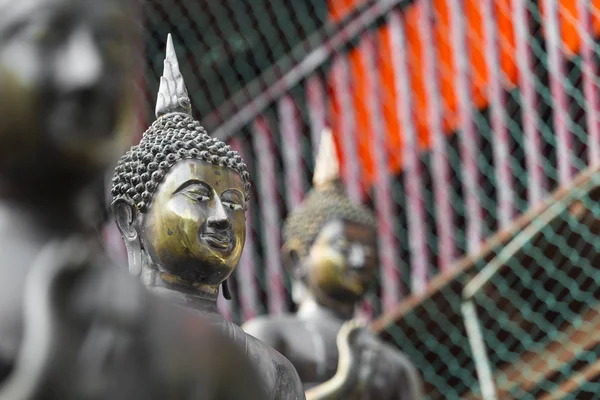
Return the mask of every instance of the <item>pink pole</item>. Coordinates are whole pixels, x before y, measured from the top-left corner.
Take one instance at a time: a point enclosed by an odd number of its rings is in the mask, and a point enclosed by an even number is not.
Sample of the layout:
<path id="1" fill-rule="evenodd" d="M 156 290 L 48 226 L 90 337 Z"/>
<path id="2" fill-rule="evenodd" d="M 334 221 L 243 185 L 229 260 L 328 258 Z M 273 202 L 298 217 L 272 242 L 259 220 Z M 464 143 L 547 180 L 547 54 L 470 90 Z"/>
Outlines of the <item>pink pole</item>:
<path id="1" fill-rule="evenodd" d="M 555 0 L 544 0 L 545 11 L 545 16 L 543 19 L 544 33 L 547 39 L 548 63 L 549 70 L 550 88 L 552 96 L 552 114 L 557 140 L 557 156 L 559 183 L 563 186 L 569 184 L 573 175 L 573 166 L 571 162 L 572 152 L 572 138 L 569 129 L 568 101 L 564 86 L 564 80 L 566 80 L 564 69 L 564 64 L 561 52 L 561 44 L 560 29 L 558 17 L 558 6 Z"/>
<path id="2" fill-rule="evenodd" d="M 597 77 L 597 67 L 594 62 L 594 43 L 593 39 L 594 35 L 590 10 L 590 0 L 578 0 L 579 25 L 578 26 L 581 39 L 582 73 L 583 89 L 586 106 L 586 120 L 588 132 L 588 164 L 592 166 L 600 163 L 600 122 L 599 118 L 600 112 L 600 107 L 598 95 L 598 90 L 595 82 Z"/>
<path id="3" fill-rule="evenodd" d="M 377 51 L 374 38 L 371 34 L 365 34 L 360 44 L 361 57 L 366 64 L 367 77 L 370 83 L 367 97 L 370 127 L 373 133 L 372 149 L 375 162 L 376 177 L 375 188 L 375 196 L 376 210 L 379 228 L 379 252 L 382 270 L 382 302 L 384 311 L 388 312 L 397 304 L 402 293 L 399 270 L 397 263 L 399 258 L 392 222 L 396 219 L 393 208 L 388 165 L 387 147 L 384 126 L 382 125 L 381 98 L 381 90 L 378 75 L 378 69 Z"/>
<path id="4" fill-rule="evenodd" d="M 271 314 L 281 314 L 285 308 L 285 292 L 282 268 L 280 257 L 280 226 L 279 215 L 280 211 L 276 186 L 275 159 L 275 152 L 271 130 L 268 123 L 264 117 L 260 116 L 253 122 L 253 144 L 258 160 L 258 168 L 260 172 L 257 177 L 260 196 L 259 200 L 263 227 L 263 238 L 265 245 L 265 253 L 267 284 L 269 290 L 268 301 L 268 309 Z"/>
<path id="5" fill-rule="evenodd" d="M 355 132 L 356 127 L 354 117 L 354 113 L 350 88 L 350 80 L 348 60 L 344 56 L 340 56 L 335 59 L 332 69 L 333 84 L 341 105 L 340 132 L 344 154 L 345 168 L 345 184 L 348 195 L 353 201 L 362 203 L 362 192 L 360 186 L 360 173 Z"/>
<path id="6" fill-rule="evenodd" d="M 483 0 L 482 5 L 483 22 L 485 33 L 485 56 L 489 77 L 488 97 L 490 101 L 491 115 L 491 123 L 494 137 L 493 144 L 493 149 L 498 196 L 498 215 L 499 225 L 501 229 L 507 228 L 514 216 L 513 185 L 511 166 L 511 156 L 509 148 L 510 133 L 507 128 L 506 102 L 505 95 L 502 84 L 503 78 L 500 68 L 495 12 L 495 0 Z"/>
<path id="7" fill-rule="evenodd" d="M 431 2 L 427 0 L 419 0 L 421 15 L 419 23 L 419 35 L 422 41 L 423 49 L 423 60 L 425 72 L 425 85 L 428 102 L 428 127 L 431 138 L 433 191 L 436 205 L 435 210 L 436 227 L 439 243 L 438 265 L 442 272 L 449 271 L 455 254 L 455 245 L 453 235 L 453 225 L 454 211 L 450 198 L 450 174 L 448 162 L 446 156 L 447 144 L 442 125 L 442 108 L 439 97 L 440 93 L 437 73 L 435 69 L 436 58 L 432 32 L 432 17 Z"/>
<path id="8" fill-rule="evenodd" d="M 287 183 L 286 188 L 287 194 L 286 198 L 288 210 L 292 210 L 299 206 L 303 199 L 304 195 L 304 170 L 301 152 L 302 149 L 301 144 L 300 122 L 296 106 L 293 100 L 289 95 L 285 95 L 278 103 L 278 109 L 280 128 L 284 143 L 281 147 L 284 165 L 285 177 Z"/>
<path id="9" fill-rule="evenodd" d="M 314 75 L 307 79 L 306 87 L 307 95 L 307 102 L 310 121 L 311 133 L 311 141 L 315 158 L 319 147 L 320 136 L 327 123 L 326 110 L 327 109 L 325 92 L 322 80 L 318 75 Z"/>
<path id="10" fill-rule="evenodd" d="M 246 211 L 246 239 L 243 252 L 236 272 L 237 276 L 239 303 L 241 307 L 243 317 L 245 321 L 252 319 L 257 315 L 259 310 L 258 291 L 256 281 L 256 268 L 254 256 L 255 254 L 255 239 L 253 227 L 254 225 L 252 212 Z M 232 138 L 229 143 L 233 150 L 237 151 L 248 166 L 252 160 L 248 155 L 242 142 L 239 138 Z M 249 208 L 257 204 L 255 199 L 250 199 Z"/>
<path id="11" fill-rule="evenodd" d="M 425 229 L 426 214 L 422 191 L 422 171 L 418 157 L 419 151 L 417 146 L 416 131 L 413 123 L 410 79 L 407 72 L 408 68 L 404 24 L 399 11 L 392 11 L 389 16 L 388 25 L 391 36 L 391 52 L 395 74 L 394 79 L 396 98 L 396 114 L 399 119 L 399 124 L 402 128 L 402 135 L 404 142 L 399 150 L 402 154 L 404 183 L 407 200 L 407 213 L 410 252 L 411 280 L 412 292 L 421 294 L 426 288 L 429 274 L 428 267 L 428 249 L 426 241 L 427 237 Z"/>
<path id="12" fill-rule="evenodd" d="M 469 254 L 477 253 L 483 240 L 482 233 L 483 211 L 480 203 L 479 192 L 480 178 L 477 163 L 478 145 L 478 135 L 473 126 L 472 97 L 472 89 L 469 77 L 470 72 L 468 64 L 469 54 L 466 43 L 464 11 L 460 0 L 452 0 L 448 2 L 451 14 L 452 44 L 454 48 L 454 64 L 456 71 L 456 88 L 455 92 L 458 98 L 460 133 L 459 147 L 463 165 L 462 172 L 462 177 L 464 193 L 466 200 L 467 245 Z"/>
<path id="13" fill-rule="evenodd" d="M 529 35 L 530 25 L 526 2 L 522 1 L 512 1 L 512 18 L 514 22 L 515 31 L 516 59 L 519 73 L 518 78 L 521 97 L 521 113 L 523 121 L 525 139 L 524 143 L 525 151 L 525 160 L 528 173 L 528 197 L 530 207 L 536 205 L 546 193 L 548 189 L 547 178 L 542 167 L 540 151 L 542 147 L 537 122 L 538 117 L 537 108 L 537 96 L 534 83 L 535 79 L 533 68 L 532 52 L 529 43 Z"/>

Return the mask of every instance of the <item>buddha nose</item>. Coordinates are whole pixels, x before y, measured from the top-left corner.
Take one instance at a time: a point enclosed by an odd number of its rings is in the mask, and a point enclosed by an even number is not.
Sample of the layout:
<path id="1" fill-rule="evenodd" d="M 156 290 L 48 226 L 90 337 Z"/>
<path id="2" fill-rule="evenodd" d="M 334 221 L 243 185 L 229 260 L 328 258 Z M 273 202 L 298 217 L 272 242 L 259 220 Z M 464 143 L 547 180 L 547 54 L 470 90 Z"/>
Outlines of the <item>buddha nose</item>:
<path id="1" fill-rule="evenodd" d="M 62 53 L 58 58 L 56 67 L 57 79 L 61 86 L 67 91 L 73 91 L 92 88 L 98 82 L 102 74 L 103 64 L 102 57 L 90 31 L 81 27 L 73 33 L 66 44 Z"/>
<path id="2" fill-rule="evenodd" d="M 355 244 L 350 246 L 350 250 L 348 256 L 348 262 L 350 267 L 354 269 L 362 269 L 364 266 L 365 258 L 365 254 L 364 249 L 359 245 Z"/>
<path id="3" fill-rule="evenodd" d="M 230 227 L 230 222 L 226 211 L 222 204 L 222 202 L 217 198 L 214 203 L 213 212 L 207 219 L 207 225 L 211 228 L 223 230 Z"/>

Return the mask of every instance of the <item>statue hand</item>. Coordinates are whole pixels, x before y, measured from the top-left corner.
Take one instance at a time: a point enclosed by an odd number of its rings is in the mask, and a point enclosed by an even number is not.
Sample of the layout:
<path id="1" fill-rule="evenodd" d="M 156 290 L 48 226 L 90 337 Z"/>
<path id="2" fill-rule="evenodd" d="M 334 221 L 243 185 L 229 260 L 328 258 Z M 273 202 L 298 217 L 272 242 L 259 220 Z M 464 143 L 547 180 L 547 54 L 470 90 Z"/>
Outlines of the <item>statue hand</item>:
<path id="1" fill-rule="evenodd" d="M 354 394 L 359 388 L 360 383 L 364 381 L 361 367 L 364 351 L 360 338 L 367 328 L 364 322 L 355 319 L 346 322 L 339 331 L 337 337 L 337 343 L 339 355 L 337 371 L 333 378 L 317 386 L 306 391 L 306 396 L 307 400 L 317 400 L 347 398 L 350 394 Z"/>
<path id="2" fill-rule="evenodd" d="M 337 338 L 337 343 L 339 356 L 338 361 L 338 368 L 336 375 L 343 376 L 346 381 L 351 380 L 355 380 L 358 376 L 358 370 L 356 366 L 361 357 L 361 348 L 359 340 L 358 341 L 361 332 L 366 326 L 363 322 L 353 319 L 344 324 L 338 333 Z"/>

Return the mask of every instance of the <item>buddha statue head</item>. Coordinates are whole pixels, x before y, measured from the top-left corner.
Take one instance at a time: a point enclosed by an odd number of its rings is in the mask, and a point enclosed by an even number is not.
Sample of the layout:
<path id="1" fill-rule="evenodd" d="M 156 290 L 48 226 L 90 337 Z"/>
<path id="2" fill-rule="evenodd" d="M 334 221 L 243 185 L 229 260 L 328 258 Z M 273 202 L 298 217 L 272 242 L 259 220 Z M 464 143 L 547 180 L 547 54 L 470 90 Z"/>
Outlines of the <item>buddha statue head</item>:
<path id="1" fill-rule="evenodd" d="M 320 304 L 340 310 L 353 310 L 354 306 L 365 294 L 375 280 L 378 263 L 376 218 L 372 212 L 364 206 L 354 203 L 344 194 L 339 175 L 339 164 L 331 132 L 325 129 L 322 136 L 313 179 L 313 188 L 301 205 L 288 216 L 284 226 L 284 244 L 281 249 L 284 263 L 294 279 L 294 301 L 301 302 L 307 291 Z"/>
<path id="2" fill-rule="evenodd" d="M 134 146 L 121 158 L 116 167 L 112 187 L 114 216 L 127 248 L 130 270 L 134 274 L 143 274 L 143 280 L 148 286 L 168 289 L 187 294 L 201 294 L 215 300 L 220 286 L 236 268 L 245 242 L 245 214 L 250 190 L 249 175 L 240 155 L 223 142 L 209 136 L 205 130 L 191 115 L 190 101 L 174 50 L 172 38 L 168 35 L 163 74 L 161 78 L 156 109 L 156 120 L 144 134 L 139 144 Z"/>
<path id="3" fill-rule="evenodd" d="M 0 127 L 0 184 L 3 195 L 22 195 L 24 191 L 44 205 L 61 196 L 68 196 L 94 181 L 112 165 L 127 146 L 131 132 L 126 125 L 132 121 L 133 67 L 137 25 L 132 22 L 133 1 L 129 0 L 0 0 L 0 113 L 2 120 Z"/>

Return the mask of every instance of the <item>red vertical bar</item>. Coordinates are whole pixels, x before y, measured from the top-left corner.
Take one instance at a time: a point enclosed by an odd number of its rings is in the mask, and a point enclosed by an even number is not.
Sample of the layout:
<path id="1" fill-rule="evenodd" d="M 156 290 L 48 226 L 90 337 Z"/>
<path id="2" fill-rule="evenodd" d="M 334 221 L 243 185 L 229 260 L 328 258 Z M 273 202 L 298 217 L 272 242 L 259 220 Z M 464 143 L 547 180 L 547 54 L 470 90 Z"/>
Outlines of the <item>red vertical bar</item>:
<path id="1" fill-rule="evenodd" d="M 309 77 L 306 85 L 308 109 L 310 121 L 311 133 L 311 141 L 315 158 L 319 148 L 320 136 L 327 123 L 326 111 L 325 92 L 322 80 L 318 75 L 314 75 Z"/>
<path id="2" fill-rule="evenodd" d="M 462 8 L 462 0 L 449 0 L 448 4 L 450 8 L 453 53 L 456 76 L 456 88 L 455 92 L 458 99 L 458 108 L 460 131 L 460 153 L 463 165 L 462 172 L 462 179 L 465 197 L 467 232 L 467 249 L 470 254 L 478 253 L 482 240 L 482 232 L 483 212 L 478 194 L 480 178 L 477 164 L 478 136 L 473 126 L 472 97 L 472 89 L 469 77 L 469 55 L 466 44 L 464 10 Z"/>
<path id="3" fill-rule="evenodd" d="M 541 140 L 538 128 L 537 97 L 535 89 L 535 77 L 533 71 L 533 57 L 529 42 L 529 33 L 530 27 L 526 1 L 516 0 L 512 2 L 512 11 L 513 25 L 515 29 L 516 59 L 519 73 L 518 78 L 521 97 L 521 112 L 524 129 L 525 162 L 528 173 L 528 197 L 530 206 L 536 205 L 546 193 L 548 186 L 541 159 Z"/>
<path id="4" fill-rule="evenodd" d="M 270 313 L 277 314 L 283 312 L 285 308 L 285 292 L 282 268 L 280 257 L 280 210 L 276 185 L 275 164 L 275 152 L 271 130 L 265 118 L 260 116 L 253 122 L 253 143 L 258 162 L 258 169 L 260 173 L 257 177 L 259 193 L 259 201 L 263 226 L 263 241 L 265 245 L 265 253 L 267 285 L 269 291 L 268 302 L 268 309 Z"/>
<path id="5" fill-rule="evenodd" d="M 503 79 L 500 67 L 499 53 L 495 11 L 495 0 L 483 0 L 482 8 L 485 44 L 484 54 L 488 72 L 488 97 L 490 101 L 491 115 L 491 124 L 493 132 L 493 149 L 498 198 L 498 218 L 500 228 L 507 228 L 514 216 L 513 185 L 511 166 L 511 156 L 509 148 L 510 133 L 507 128 L 506 102 L 505 94 L 503 88 Z"/>
<path id="6" fill-rule="evenodd" d="M 572 138 L 569 129 L 568 101 L 564 86 L 565 76 L 561 45 L 560 29 L 558 15 L 558 5 L 556 0 L 544 0 L 544 4 L 545 14 L 543 20 L 544 33 L 546 38 L 548 57 L 548 63 L 550 86 L 552 97 L 552 112 L 554 127 L 556 133 L 557 143 L 557 152 L 558 174 L 560 185 L 568 185 L 573 174 L 573 166 L 571 162 L 572 152 Z"/>
<path id="7" fill-rule="evenodd" d="M 600 104 L 598 96 L 598 89 L 595 83 L 598 71 L 594 61 L 594 34 L 590 9 L 590 0 L 578 0 L 579 25 L 578 24 L 581 41 L 582 67 L 582 76 L 584 97 L 586 105 L 586 120 L 588 132 L 588 163 L 590 166 L 600 164 L 600 122 L 599 118 L 600 112 Z"/>
<path id="8" fill-rule="evenodd" d="M 242 315 L 245 321 L 252 319 L 257 315 L 259 310 L 258 291 L 256 284 L 256 268 L 254 256 L 255 254 L 255 244 L 253 216 L 252 212 L 246 211 L 246 239 L 244 249 L 236 272 L 237 276 L 239 303 L 241 307 Z M 234 138 L 229 141 L 232 149 L 238 152 L 242 158 L 249 167 L 252 160 L 248 155 L 242 142 L 239 138 Z M 249 207 L 256 203 L 251 198 Z"/>
<path id="9" fill-rule="evenodd" d="M 372 150 L 375 162 L 376 178 L 374 191 L 375 195 L 375 204 L 379 228 L 379 252 L 382 270 L 382 301 L 384 312 L 390 311 L 397 304 L 402 291 L 399 270 L 397 263 L 399 258 L 392 222 L 396 220 L 391 195 L 386 138 L 383 124 L 380 100 L 381 96 L 381 90 L 378 75 L 378 65 L 376 45 L 373 36 L 367 33 L 363 37 L 360 44 L 361 57 L 366 66 L 367 77 L 369 84 L 369 89 L 367 99 L 367 105 L 369 113 L 369 124 L 373 134 Z"/>
<path id="10" fill-rule="evenodd" d="M 360 185 L 360 173 L 355 131 L 356 127 L 352 102 L 352 97 L 350 91 L 350 81 L 348 60 L 343 56 L 338 56 L 334 62 L 332 69 L 333 85 L 340 102 L 341 115 L 340 122 L 340 131 L 344 157 L 345 184 L 348 195 L 354 202 L 362 202 L 362 193 Z"/>
<path id="11" fill-rule="evenodd" d="M 283 159 L 287 192 L 286 201 L 288 210 L 293 210 L 302 202 L 304 195 L 304 171 L 301 152 L 302 150 L 301 143 L 300 122 L 296 106 L 292 98 L 286 94 L 278 103 L 278 109 L 280 129 L 283 139 L 283 144 L 281 148 Z"/>
<path id="12" fill-rule="evenodd" d="M 442 109 L 439 98 L 440 94 L 438 78 L 435 68 L 436 58 L 432 32 L 432 15 L 431 4 L 429 0 L 419 0 L 421 15 L 419 23 L 419 32 L 423 45 L 423 60 L 425 72 L 425 83 L 428 105 L 428 127 L 431 138 L 433 191 L 436 205 L 436 225 L 439 247 L 438 265 L 441 271 L 445 272 L 449 270 L 455 254 L 455 245 L 452 231 L 454 212 L 450 197 L 450 174 L 448 162 L 446 156 L 447 145 L 442 126 Z"/>
<path id="13" fill-rule="evenodd" d="M 389 16 L 388 25 L 391 37 L 391 52 L 394 69 L 394 79 L 396 98 L 396 112 L 402 132 L 404 142 L 398 151 L 402 153 L 403 167 L 403 175 L 407 205 L 408 234 L 410 250 L 411 281 L 412 293 L 422 293 L 426 288 L 429 273 L 428 268 L 428 249 L 426 241 L 427 237 L 425 229 L 426 214 L 422 191 L 422 173 L 417 146 L 416 131 L 413 123 L 410 79 L 407 72 L 408 68 L 404 24 L 399 11 L 392 11 Z"/>

